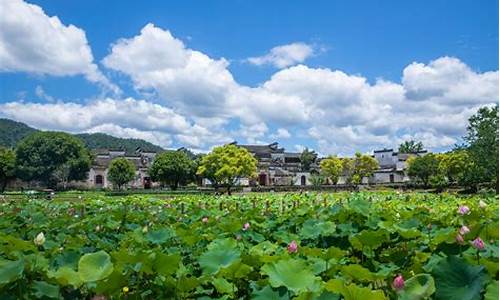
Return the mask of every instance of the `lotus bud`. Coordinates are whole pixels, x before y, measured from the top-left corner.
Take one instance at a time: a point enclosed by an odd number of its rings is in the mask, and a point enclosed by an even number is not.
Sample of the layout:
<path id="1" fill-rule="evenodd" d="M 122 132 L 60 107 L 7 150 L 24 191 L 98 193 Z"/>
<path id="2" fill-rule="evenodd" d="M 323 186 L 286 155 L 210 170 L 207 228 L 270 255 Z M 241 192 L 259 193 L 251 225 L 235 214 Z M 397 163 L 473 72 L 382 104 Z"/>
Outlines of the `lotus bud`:
<path id="1" fill-rule="evenodd" d="M 143 227 L 142 230 L 143 233 L 147 233 L 148 231 L 148 226 L 147 225 Z"/>
<path id="2" fill-rule="evenodd" d="M 289 253 L 296 253 L 298 250 L 298 245 L 296 241 L 294 240 L 292 240 L 288 246 L 287 249 Z"/>
<path id="3" fill-rule="evenodd" d="M 245 231 L 249 229 L 250 228 L 250 224 L 248 222 L 244 224 L 242 229 Z"/>
<path id="4" fill-rule="evenodd" d="M 462 205 L 458 207 L 458 213 L 461 215 L 468 215 L 470 212 L 470 210 L 468 206 Z"/>
<path id="5" fill-rule="evenodd" d="M 208 217 L 203 217 L 202 220 L 203 223 L 207 223 L 208 221 Z"/>
<path id="6" fill-rule="evenodd" d="M 462 235 L 461 234 L 457 234 L 455 240 L 456 238 L 457 243 L 461 245 L 465 244 L 464 243 L 464 239 Z"/>
<path id="7" fill-rule="evenodd" d="M 403 289 L 405 285 L 405 282 L 403 276 L 400 274 L 394 278 L 393 282 L 393 286 L 396 291 L 399 291 Z"/>
<path id="8" fill-rule="evenodd" d="M 125 288 L 124 286 L 122 290 L 123 292 L 124 293 L 128 293 L 129 291 L 129 289 L 126 285 Z"/>
<path id="9" fill-rule="evenodd" d="M 463 225 L 460 229 L 459 231 L 460 235 L 464 235 L 470 232 L 470 230 L 467 226 Z"/>
<path id="10" fill-rule="evenodd" d="M 487 203 L 486 203 L 482 200 L 480 200 L 479 203 L 479 207 L 482 209 L 486 209 L 487 207 Z"/>
<path id="11" fill-rule="evenodd" d="M 485 248 L 485 244 L 484 243 L 480 237 L 477 237 L 476 239 L 472 241 L 472 246 L 477 249 L 479 250 L 483 250 Z"/>
<path id="12" fill-rule="evenodd" d="M 35 245 L 39 246 L 43 245 L 45 241 L 45 237 L 43 232 L 41 232 L 35 237 L 34 241 Z"/>

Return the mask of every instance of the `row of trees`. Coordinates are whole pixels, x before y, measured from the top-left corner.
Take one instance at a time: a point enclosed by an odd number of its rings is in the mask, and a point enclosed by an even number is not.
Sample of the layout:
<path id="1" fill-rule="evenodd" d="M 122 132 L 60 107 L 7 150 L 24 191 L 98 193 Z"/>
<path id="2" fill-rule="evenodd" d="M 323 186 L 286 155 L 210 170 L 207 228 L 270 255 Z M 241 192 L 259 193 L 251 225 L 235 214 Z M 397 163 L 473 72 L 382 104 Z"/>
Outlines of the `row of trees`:
<path id="1" fill-rule="evenodd" d="M 320 164 L 321 172 L 322 175 L 330 180 L 332 184 L 337 184 L 341 176 L 345 176 L 345 183 L 350 184 L 355 184 L 357 185 L 362 183 L 363 178 L 372 176 L 373 172 L 378 169 L 379 166 L 377 160 L 368 155 L 364 155 L 358 152 L 357 152 L 353 158 L 341 158 L 334 156 L 330 156 L 322 160 Z"/>
<path id="2" fill-rule="evenodd" d="M 494 186 L 498 189 L 499 155 L 499 123 L 498 106 L 493 107 L 486 107 L 480 108 L 476 114 L 469 118 L 469 124 L 467 128 L 467 133 L 464 139 L 464 144 L 456 146 L 453 150 L 446 153 L 434 154 L 430 154 L 420 157 L 412 157 L 409 162 L 408 174 L 426 186 L 433 186 L 437 188 L 441 188 L 450 184 L 456 184 L 470 188 L 472 190 L 476 190 L 480 184 L 484 184 Z"/>

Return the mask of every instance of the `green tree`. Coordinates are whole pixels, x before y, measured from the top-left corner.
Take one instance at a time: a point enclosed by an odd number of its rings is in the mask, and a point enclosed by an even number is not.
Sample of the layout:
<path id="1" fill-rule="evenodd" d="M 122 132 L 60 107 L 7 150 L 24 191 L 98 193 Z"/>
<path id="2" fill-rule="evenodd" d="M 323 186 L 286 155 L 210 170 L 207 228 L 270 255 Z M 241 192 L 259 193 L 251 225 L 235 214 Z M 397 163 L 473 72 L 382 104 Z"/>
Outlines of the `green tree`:
<path id="1" fill-rule="evenodd" d="M 231 188 L 235 183 L 238 178 L 249 177 L 256 177 L 256 172 L 257 160 L 245 149 L 231 144 L 220 146 L 221 147 L 216 147 L 208 154 L 202 157 L 201 162 L 198 169 L 197 174 L 209 179 L 216 188 L 220 186 L 226 187 L 229 195 L 231 192 Z"/>
<path id="2" fill-rule="evenodd" d="M 179 185 L 185 185 L 189 180 L 193 179 L 193 167 L 194 163 L 188 156 L 185 151 L 167 151 L 169 152 L 164 152 L 156 156 L 154 161 L 149 170 L 149 174 L 154 181 L 158 181 L 165 185 L 169 185 L 172 190 L 176 190 Z"/>
<path id="3" fill-rule="evenodd" d="M 81 140 L 69 134 L 60 132 L 35 132 L 22 140 L 18 145 L 16 149 L 16 161 L 19 177 L 25 181 L 37 180 L 49 187 L 55 187 L 60 180 L 58 173 L 63 167 L 68 170 L 65 176 L 67 181 L 74 180 L 82 180 L 86 178 L 91 162 L 91 158 L 90 154 L 83 144 Z"/>
<path id="4" fill-rule="evenodd" d="M 413 140 L 408 140 L 410 141 L 404 141 L 401 145 L 400 143 L 399 150 L 397 150 L 401 153 L 415 153 L 420 152 L 424 150 L 424 146 L 422 142 L 418 142 Z"/>
<path id="5" fill-rule="evenodd" d="M 320 165 L 321 171 L 323 175 L 331 180 L 333 184 L 337 184 L 338 181 L 340 176 L 341 176 L 344 169 L 344 164 L 343 159 L 333 156 L 329 156 L 321 161 Z"/>
<path id="6" fill-rule="evenodd" d="M 465 181 L 467 172 L 473 167 L 473 163 L 470 156 L 467 151 L 463 150 L 457 150 L 446 153 L 440 154 L 438 156 L 439 163 L 438 167 L 439 173 L 442 173 L 447 179 L 449 183 L 454 183 L 463 184 Z"/>
<path id="7" fill-rule="evenodd" d="M 469 170 L 471 173 L 467 175 L 471 186 L 480 183 L 495 183 L 498 190 L 498 182 L 499 159 L 499 123 L 498 106 L 490 108 L 486 107 L 480 108 L 477 113 L 469 118 L 469 123 L 467 129 L 467 135 L 463 138 L 467 144 L 466 148 L 475 166 Z"/>
<path id="8" fill-rule="evenodd" d="M 108 172 L 107 177 L 109 181 L 113 183 L 113 185 L 118 187 L 118 189 L 121 189 L 123 185 L 131 181 L 135 178 L 136 171 L 136 167 L 132 162 L 123 157 L 119 157 L 121 158 L 116 158 L 111 161 Z"/>
<path id="9" fill-rule="evenodd" d="M 319 174 L 312 174 L 309 179 L 311 183 L 314 187 L 319 187 L 324 184 L 325 178 L 323 175 Z"/>
<path id="10" fill-rule="evenodd" d="M 310 150 L 306 147 L 302 152 L 300 156 L 301 165 L 302 171 L 309 171 L 312 164 L 316 161 L 317 155 L 315 151 L 311 150 Z"/>
<path id="11" fill-rule="evenodd" d="M 378 169 L 379 165 L 376 159 L 369 155 L 364 155 L 359 152 L 357 152 L 352 163 L 352 182 L 356 184 L 360 184 L 363 178 L 372 176 L 374 172 Z"/>
<path id="12" fill-rule="evenodd" d="M 15 179 L 16 165 L 16 159 L 15 152 L 9 148 L 0 147 L 0 192 L 4 192 L 7 185 L 9 181 Z"/>
<path id="13" fill-rule="evenodd" d="M 439 174 L 439 160 L 437 156 L 431 153 L 420 157 L 416 156 L 410 157 L 407 162 L 408 164 L 408 175 L 413 178 L 423 183 L 425 187 L 428 187 L 430 182 L 431 177 L 435 176 Z"/>

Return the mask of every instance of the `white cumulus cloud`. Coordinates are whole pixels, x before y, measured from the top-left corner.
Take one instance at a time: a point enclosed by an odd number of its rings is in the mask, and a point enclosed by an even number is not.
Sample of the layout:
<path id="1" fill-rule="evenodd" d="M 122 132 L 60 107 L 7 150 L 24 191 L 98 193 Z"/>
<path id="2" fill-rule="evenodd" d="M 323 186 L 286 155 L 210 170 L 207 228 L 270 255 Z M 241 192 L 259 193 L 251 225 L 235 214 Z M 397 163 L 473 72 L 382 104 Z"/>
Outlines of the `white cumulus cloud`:
<path id="1" fill-rule="evenodd" d="M 308 58 L 314 55 L 314 47 L 305 43 L 298 42 L 285 45 L 277 46 L 273 48 L 266 54 L 262 56 L 248 58 L 247 61 L 252 64 L 260 66 L 268 64 L 280 69 L 304 62 Z"/>

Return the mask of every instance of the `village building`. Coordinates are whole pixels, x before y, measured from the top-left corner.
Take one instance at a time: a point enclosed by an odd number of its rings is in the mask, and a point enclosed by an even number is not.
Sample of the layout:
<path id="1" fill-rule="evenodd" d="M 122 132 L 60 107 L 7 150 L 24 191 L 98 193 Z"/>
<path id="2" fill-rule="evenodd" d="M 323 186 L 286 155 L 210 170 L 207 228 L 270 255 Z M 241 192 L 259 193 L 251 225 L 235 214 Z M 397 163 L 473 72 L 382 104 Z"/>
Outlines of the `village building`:
<path id="1" fill-rule="evenodd" d="M 119 157 L 123 157 L 132 162 L 136 169 L 136 177 L 128 185 L 129 187 L 139 189 L 148 189 L 157 185 L 152 181 L 148 174 L 148 170 L 152 163 L 157 153 L 153 152 L 144 151 L 138 147 L 135 152 L 129 153 L 123 150 L 113 149 L 103 149 L 95 152 L 95 158 L 89 171 L 87 180 L 85 182 L 85 186 L 88 188 L 112 188 L 112 184 L 108 179 L 107 175 L 108 175 L 109 166 L 112 160 Z"/>
<path id="2" fill-rule="evenodd" d="M 406 171 L 408 167 L 407 160 L 412 156 L 422 156 L 428 153 L 426 150 L 418 152 L 412 153 L 401 153 L 397 152 L 392 149 L 387 149 L 386 148 L 379 150 L 375 150 L 373 156 L 379 163 L 379 169 L 375 171 L 372 177 L 367 181 L 370 183 L 380 184 L 385 183 L 402 183 L 411 181 Z"/>
<path id="3" fill-rule="evenodd" d="M 317 160 L 311 165 L 309 170 L 303 170 L 300 157 L 302 153 L 292 152 L 286 152 L 284 148 L 280 147 L 277 142 L 265 145 L 240 145 L 235 142 L 232 143 L 247 150 L 257 159 L 257 179 L 244 179 L 240 180 L 239 184 L 244 185 L 276 186 L 281 185 L 311 185 L 311 175 L 319 173 L 319 165 Z"/>

